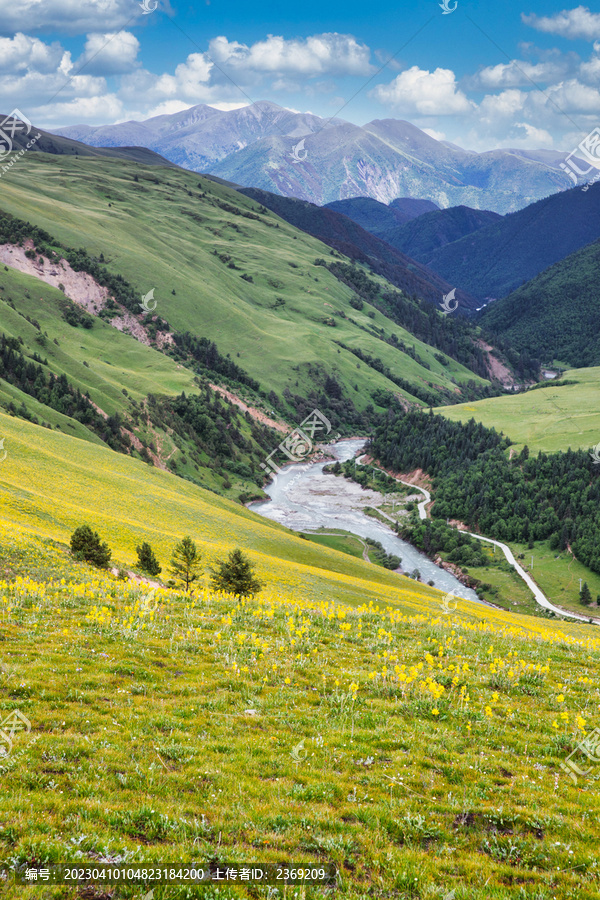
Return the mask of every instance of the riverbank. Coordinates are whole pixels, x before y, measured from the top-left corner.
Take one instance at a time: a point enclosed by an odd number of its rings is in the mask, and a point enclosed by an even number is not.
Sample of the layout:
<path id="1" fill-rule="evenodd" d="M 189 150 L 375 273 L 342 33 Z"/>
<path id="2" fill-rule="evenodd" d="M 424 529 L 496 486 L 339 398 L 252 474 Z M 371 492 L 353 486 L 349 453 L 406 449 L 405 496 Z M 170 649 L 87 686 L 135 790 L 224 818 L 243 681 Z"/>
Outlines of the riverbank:
<path id="1" fill-rule="evenodd" d="M 342 463 L 355 457 L 364 448 L 366 438 L 340 440 L 328 445 L 323 449 L 329 459 L 317 462 L 292 465 L 282 468 L 265 488 L 270 500 L 249 504 L 250 509 L 298 532 L 316 532 L 321 528 L 349 532 L 365 540 L 370 538 L 381 543 L 386 553 L 400 557 L 403 572 L 419 572 L 421 581 L 426 585 L 431 582 L 434 587 L 445 593 L 453 591 L 457 597 L 481 603 L 476 593 L 458 581 L 453 575 L 438 567 L 427 556 L 399 537 L 386 524 L 368 516 L 364 511 L 366 507 L 379 508 L 383 502 L 383 496 L 375 491 L 362 489 L 358 484 L 323 473 L 323 468 L 333 460 Z"/>
<path id="2" fill-rule="evenodd" d="M 540 607 L 559 616 L 583 622 L 587 622 L 600 625 L 600 618 L 570 611 L 551 602 L 531 576 L 517 561 L 511 549 L 505 544 L 496 540 L 467 530 L 466 526 L 460 527 L 461 523 L 449 523 L 458 530 L 481 542 L 488 543 L 500 549 L 508 563 L 527 586 L 536 604 Z M 417 470 L 407 477 L 413 476 L 411 481 L 404 480 L 406 476 L 402 477 L 375 464 L 374 459 L 366 454 L 356 459 L 357 465 L 373 467 L 403 484 L 415 488 L 423 493 L 425 498 L 418 506 L 420 520 L 426 519 L 431 502 L 431 493 L 421 485 L 425 477 L 421 470 Z M 442 566 L 464 584 L 474 580 L 469 574 L 462 573 L 461 567 L 448 562 L 438 555 L 434 559 L 435 564 Z M 481 600 L 496 608 L 506 608 L 492 603 L 480 597 Z M 518 601 L 512 601 L 514 605 L 518 605 Z"/>

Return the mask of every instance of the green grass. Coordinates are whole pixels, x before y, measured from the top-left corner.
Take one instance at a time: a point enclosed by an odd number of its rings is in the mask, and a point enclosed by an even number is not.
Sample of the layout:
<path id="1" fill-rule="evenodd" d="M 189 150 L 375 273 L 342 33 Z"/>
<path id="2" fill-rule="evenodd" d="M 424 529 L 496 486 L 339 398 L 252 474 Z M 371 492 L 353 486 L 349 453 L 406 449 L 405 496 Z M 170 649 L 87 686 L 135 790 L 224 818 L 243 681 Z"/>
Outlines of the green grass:
<path id="1" fill-rule="evenodd" d="M 600 408 L 598 404 L 598 393 L 600 389 L 600 367 L 567 370 L 561 380 L 575 381 L 575 384 L 551 384 L 531 391 L 436 409 L 438 413 L 453 421 L 465 422 L 472 418 L 486 426 L 503 432 L 515 443 L 517 451 L 526 443 L 534 454 L 539 451 L 552 452 L 592 447 L 600 442 Z"/>
<path id="2" fill-rule="evenodd" d="M 86 439 L 39 427 L 0 413 L 0 436 L 7 454 L 0 464 L 0 701 L 2 718 L 19 709 L 32 723 L 31 734 L 17 734 L 13 754 L 0 767 L 4 795 L 0 823 L 0 867 L 105 859 L 127 862 L 229 861 L 335 862 L 341 875 L 337 894 L 352 900 L 436 900 L 454 890 L 456 900 L 596 900 L 600 887 L 596 863 L 596 774 L 573 785 L 559 766 L 596 723 L 600 703 L 597 631 L 593 627 L 482 608 L 466 601 L 444 616 L 441 592 L 363 561 L 349 536 L 330 546 L 303 538 L 221 496 Z M 364 341 L 364 348 L 417 379 L 438 379 L 437 370 L 410 369 L 402 354 L 342 319 L 334 329 L 319 322 L 325 298 L 345 309 L 349 293 L 324 270 L 310 268 L 322 245 L 281 222 L 278 229 L 228 214 L 188 196 L 199 180 L 213 199 L 236 196 L 189 173 L 152 171 L 136 184 L 130 164 L 40 157 L 23 159 L 3 180 L 3 205 L 77 247 L 82 232 L 90 252 L 100 252 L 144 293 L 155 285 L 161 316 L 213 338 L 266 386 L 310 388 L 309 362 L 330 364 L 364 408 L 374 387 L 391 385 L 335 349 L 331 336 Z M 189 533 L 202 551 L 204 574 L 193 596 L 159 587 L 155 614 L 144 603 L 147 587 L 121 581 L 71 560 L 67 547 L 73 529 L 86 521 L 112 546 L 115 566 L 132 566 L 141 540 L 150 541 L 165 571 L 174 543 Z M 154 378 L 175 393 L 190 374 L 166 361 L 158 374 L 153 368 L 157 355 L 119 337 L 115 358 L 86 343 L 103 332 L 63 329 L 48 349 L 95 396 L 121 404 L 123 372 L 142 397 Z M 237 545 L 248 553 L 265 588 L 257 599 L 245 603 L 207 590 L 207 568 Z M 7 885 L 2 893 L 14 898 L 139 897 L 152 886 L 94 890 Z M 253 287 L 210 255 L 211 243 L 234 248 L 236 263 L 255 276 Z M 217 888 L 204 897 L 266 897 L 265 889 Z M 193 889 L 154 887 L 154 899 L 192 897 Z M 310 900 L 323 892 L 288 888 L 285 900 Z M 35 339 L 20 319 L 8 318 L 6 328 Z M 54 335 L 49 288 L 42 329 Z M 26 301 L 27 280 L 14 277 L 10 287 Z M 269 305 L 277 293 L 287 300 L 274 314 Z M 203 224 L 180 212 L 193 204 Z"/>
<path id="3" fill-rule="evenodd" d="M 259 579 L 264 572 L 291 594 L 301 591 L 304 597 L 318 598 L 324 596 L 360 605 L 366 597 L 375 601 L 384 596 L 389 601 L 409 594 L 415 602 L 415 612 L 423 608 L 423 596 L 436 597 L 440 593 L 432 589 L 416 590 L 413 583 L 369 564 L 313 544 L 285 528 L 250 511 L 243 506 L 205 490 L 164 471 L 92 443 L 70 437 L 0 414 L 0 433 L 7 456 L 0 464 L 0 528 L 7 534 L 21 531 L 67 544 L 75 527 L 89 522 L 114 549 L 114 565 L 131 566 L 138 560 L 134 548 L 144 540 L 153 545 L 164 568 L 176 542 L 189 533 L 201 548 L 205 569 L 237 545 L 248 551 L 258 566 Z"/>
<path id="4" fill-rule="evenodd" d="M 516 453 L 526 444 L 534 455 L 541 451 L 546 453 L 594 447 L 600 442 L 600 408 L 598 404 L 600 385 L 600 367 L 567 370 L 561 380 L 576 382 L 572 384 L 548 384 L 541 388 L 518 394 L 436 409 L 438 413 L 453 421 L 465 422 L 472 418 L 486 426 L 501 431 L 515 442 Z M 600 592 L 600 577 L 575 560 L 568 552 L 550 551 L 547 542 L 537 542 L 533 550 L 528 550 L 526 545 L 510 544 L 515 554 L 523 553 L 528 566 L 532 553 L 534 557 L 533 577 L 550 601 L 574 612 L 596 614 L 596 607 L 588 608 L 579 603 L 579 577 L 588 582 L 594 601 Z M 532 599 L 527 600 L 522 589 L 529 593 L 520 578 L 513 589 L 518 608 L 528 612 L 535 608 Z M 471 574 L 500 588 L 502 597 L 508 596 L 501 586 L 504 579 L 494 578 L 493 570 L 485 573 L 470 568 Z M 503 599 L 495 601 L 506 605 Z"/>
<path id="5" fill-rule="evenodd" d="M 325 534 L 305 532 L 304 535 L 307 539 L 322 546 L 328 547 L 362 560 L 366 545 L 361 539 L 354 535 L 350 534 Z"/>
<path id="6" fill-rule="evenodd" d="M 176 364 L 174 360 L 96 318 L 92 329 L 71 326 L 62 318 L 60 304 L 64 299 L 63 293 L 33 277 L 0 265 L 0 291 L 1 331 L 23 340 L 22 352 L 35 352 L 49 361 L 49 368 L 56 373 L 64 372 L 72 384 L 83 392 L 89 392 L 92 399 L 108 416 L 117 412 L 127 414 L 131 412 L 130 398 L 142 402 L 150 392 L 174 396 L 184 391 L 197 392 L 193 372 Z M 26 315 L 39 322 L 39 330 L 27 320 Z M 2 390 L 9 388 L 3 381 Z"/>
<path id="7" fill-rule="evenodd" d="M 599 614 L 595 602 L 600 592 L 600 576 L 588 569 L 574 558 L 568 551 L 551 550 L 547 542 L 536 542 L 532 551 L 525 545 L 514 544 L 512 547 L 515 553 L 523 553 L 524 559 L 519 561 L 523 567 L 530 570 L 533 555 L 533 569 L 530 573 L 536 582 L 552 602 L 564 607 L 565 609 L 582 614 L 589 612 L 593 617 Z M 591 607 L 585 606 L 579 602 L 580 578 L 588 584 L 595 604 Z"/>
<path id="8" fill-rule="evenodd" d="M 177 472 L 224 494 L 237 497 L 241 491 L 260 492 L 255 482 L 229 470 L 230 489 L 219 465 L 205 453 L 200 454 L 200 465 L 189 456 L 199 448 L 186 434 L 175 435 L 169 425 L 149 423 L 146 419 L 148 394 L 171 398 L 185 392 L 188 397 L 198 394 L 200 381 L 191 370 L 177 363 L 174 359 L 114 328 L 99 318 L 95 318 L 93 328 L 73 327 L 66 322 L 60 310 L 65 296 L 58 290 L 31 276 L 0 266 L 0 331 L 21 341 L 21 353 L 29 357 L 35 353 L 45 361 L 44 371 L 57 375 L 65 374 L 73 387 L 90 396 L 91 401 L 106 415 L 121 414 L 137 438 L 154 446 L 157 464 L 163 468 L 170 459 L 177 464 Z M 78 421 L 50 408 L 7 382 L 0 380 L 0 403 L 6 407 L 11 401 L 18 409 L 23 403 L 31 415 L 66 434 L 100 444 L 100 438 Z M 249 423 L 234 407 L 235 426 L 247 444 L 236 451 L 237 459 L 245 462 L 254 453 L 255 460 L 264 458 L 265 452 L 253 439 Z M 225 459 L 222 466 L 227 471 L 229 460 Z M 28 318 L 38 323 L 38 329 Z"/>
<path id="9" fill-rule="evenodd" d="M 330 255 L 324 245 L 270 213 L 258 213 L 258 206 L 246 197 L 189 172 L 148 167 L 124 161 L 66 158 L 39 154 L 28 154 L 3 177 L 2 209 L 41 227 L 70 247 L 79 247 L 85 234 L 85 248 L 96 257 L 103 252 L 110 270 L 121 274 L 143 294 L 155 287 L 158 312 L 176 330 L 188 330 L 215 340 L 220 349 L 260 381 L 263 389 L 308 394 L 313 387 L 315 365 L 335 374 L 358 409 L 366 408 L 376 387 L 405 394 L 381 374 L 359 362 L 351 352 L 337 348 L 335 341 L 363 349 L 415 384 L 457 390 L 453 381 L 482 380 L 453 360 L 445 367 L 435 357 L 435 351 L 376 311 L 374 320 L 348 306 L 353 293 L 324 268 L 314 266 L 315 258 Z M 375 327 L 384 327 L 386 333 L 412 345 L 428 366 L 428 370 L 372 332 Z M 259 219 L 250 219 L 223 210 L 219 203 L 227 203 Z M 230 269 L 212 251 L 229 254 L 238 269 Z M 243 272 L 253 277 L 253 284 L 241 279 Z M 335 327 L 323 323 L 333 315 Z M 345 313 L 346 319 L 334 315 L 337 310 Z"/>
<path id="10" fill-rule="evenodd" d="M 184 861 L 335 863 L 339 871 L 338 894 L 351 900 L 442 898 L 452 889 L 459 900 L 512 900 L 514 896 L 595 900 L 599 887 L 595 858 L 596 774 L 572 783 L 559 766 L 596 721 L 599 641 L 591 629 L 493 612 L 470 614 L 467 603 L 447 617 L 429 600 L 416 616 L 407 604 L 366 603 L 351 608 L 327 595 L 309 601 L 302 589 L 292 597 L 280 582 L 249 603 L 199 589 L 193 597 L 161 589 L 156 613 L 144 606 L 145 588 L 119 582 L 70 562 L 61 549 L 45 540 L 2 538 L 2 560 L 22 569 L 31 563 L 37 578 L 0 582 L 0 693 L 3 718 L 17 709 L 31 722 L 31 734 L 17 734 L 11 756 L 0 766 L 4 795 L 0 832 L 0 866 L 74 862 L 81 866 L 105 859 L 131 865 Z M 137 898 L 153 885 L 95 889 L 94 896 Z M 266 897 L 266 889 L 216 889 L 206 897 Z M 40 896 L 39 887 L 7 885 L 3 895 L 27 900 Z M 157 899 L 195 896 L 186 887 L 153 888 Z M 324 897 L 324 891 L 288 887 L 288 900 Z M 45 899 L 83 896 L 69 887 L 44 888 Z"/>

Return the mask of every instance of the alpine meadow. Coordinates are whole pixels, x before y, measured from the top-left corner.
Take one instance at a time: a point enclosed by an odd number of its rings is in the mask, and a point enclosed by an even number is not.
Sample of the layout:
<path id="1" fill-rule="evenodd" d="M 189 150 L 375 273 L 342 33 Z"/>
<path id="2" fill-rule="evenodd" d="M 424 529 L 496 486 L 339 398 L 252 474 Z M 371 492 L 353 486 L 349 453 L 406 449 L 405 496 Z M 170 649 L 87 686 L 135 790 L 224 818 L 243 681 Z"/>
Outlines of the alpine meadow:
<path id="1" fill-rule="evenodd" d="M 0 897 L 15 900 L 597 900 L 600 768 L 600 82 L 600 14 L 590 8 L 518 3 L 344 4 L 182 4 L 175 0 L 27 0 L 0 6 L 0 809 Z"/>

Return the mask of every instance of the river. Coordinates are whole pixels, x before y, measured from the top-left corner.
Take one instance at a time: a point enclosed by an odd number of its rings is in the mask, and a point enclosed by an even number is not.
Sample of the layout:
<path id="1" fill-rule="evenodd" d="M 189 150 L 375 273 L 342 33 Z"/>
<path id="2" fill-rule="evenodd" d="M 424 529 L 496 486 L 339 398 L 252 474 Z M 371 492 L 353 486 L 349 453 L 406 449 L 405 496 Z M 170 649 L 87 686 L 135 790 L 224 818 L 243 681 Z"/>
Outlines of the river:
<path id="1" fill-rule="evenodd" d="M 405 574 L 419 569 L 422 582 L 432 581 L 437 589 L 447 592 L 453 591 L 455 596 L 480 602 L 475 592 L 461 584 L 452 574 L 441 569 L 407 542 L 403 541 L 385 525 L 360 510 L 367 506 L 377 507 L 381 501 L 381 495 L 371 490 L 363 490 L 360 485 L 345 478 L 324 473 L 322 469 L 332 461 L 328 461 L 301 464 L 293 464 L 282 469 L 264 489 L 270 499 L 250 504 L 249 508 L 261 515 L 276 521 L 295 531 L 316 531 L 322 527 L 332 531 L 348 531 L 364 539 L 368 537 L 380 542 L 387 552 L 399 556 L 402 560 L 401 568 Z M 354 457 L 365 445 L 365 439 L 341 440 L 327 446 L 327 454 L 342 462 Z"/>

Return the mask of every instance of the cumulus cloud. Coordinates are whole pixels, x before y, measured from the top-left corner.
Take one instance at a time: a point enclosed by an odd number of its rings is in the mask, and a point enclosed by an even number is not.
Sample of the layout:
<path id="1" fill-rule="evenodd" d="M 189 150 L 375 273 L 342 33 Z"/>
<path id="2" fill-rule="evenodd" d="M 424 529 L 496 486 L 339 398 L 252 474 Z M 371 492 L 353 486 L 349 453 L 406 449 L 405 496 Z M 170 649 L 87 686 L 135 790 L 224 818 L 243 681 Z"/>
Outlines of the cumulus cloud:
<path id="1" fill-rule="evenodd" d="M 66 122 L 73 122 L 94 123 L 99 121 L 114 122 L 122 119 L 124 110 L 121 100 L 113 94 L 104 92 L 95 96 L 84 97 L 80 96 L 64 102 L 55 102 L 38 110 L 33 110 L 31 118 L 37 126 L 43 121 L 42 127 L 60 127 Z"/>
<path id="2" fill-rule="evenodd" d="M 91 32 L 119 30 L 143 14 L 137 2 L 130 0 L 18 0 L 14 2 L 5 1 L 0 4 L 0 34 L 10 35 L 18 31 L 39 32 L 57 31 L 61 33 L 80 34 Z"/>
<path id="3" fill-rule="evenodd" d="M 491 122 L 496 121 L 500 118 L 511 118 L 523 111 L 528 94 L 518 89 L 509 89 L 497 94 L 491 94 L 484 97 L 479 106 L 479 113 L 481 120 Z"/>
<path id="4" fill-rule="evenodd" d="M 571 114 L 595 114 L 600 113 L 600 92 L 595 88 L 589 85 L 583 84 L 577 79 L 572 79 L 549 87 L 546 92 L 551 100 L 561 109 Z"/>
<path id="5" fill-rule="evenodd" d="M 595 42 L 593 48 L 594 52 L 588 61 L 581 63 L 579 70 L 579 74 L 583 81 L 588 82 L 593 84 L 600 83 L 600 42 Z"/>
<path id="6" fill-rule="evenodd" d="M 597 40 L 600 36 L 600 14 L 591 12 L 588 7 L 580 6 L 573 9 L 562 11 L 552 16 L 545 16 L 541 17 L 534 14 L 520 14 L 523 23 L 532 27 L 539 31 L 551 34 L 555 34 L 570 39 Z"/>
<path id="7" fill-rule="evenodd" d="M 250 71 L 286 75 L 295 74 L 310 77 L 326 74 L 361 75 L 371 74 L 373 68 L 369 62 L 370 50 L 366 45 L 358 43 L 352 35 L 333 33 L 322 33 L 299 39 L 287 40 L 280 36 L 269 35 L 266 39 L 255 43 L 250 46 L 220 36 L 210 41 L 208 54 L 217 64 L 238 71 Z"/>
<path id="8" fill-rule="evenodd" d="M 106 81 L 102 78 L 81 75 L 70 78 L 66 78 L 60 70 L 52 74 L 29 72 L 23 76 L 11 75 L 4 75 L 0 77 L 0 108 L 5 107 L 7 102 L 15 106 L 15 101 L 25 113 L 32 107 L 39 107 L 46 102 L 50 102 L 55 95 L 59 95 L 57 100 L 68 99 L 85 98 L 104 95 L 107 90 Z M 32 116 L 27 117 L 33 120 Z"/>
<path id="9" fill-rule="evenodd" d="M 505 148 L 526 150 L 553 149 L 553 139 L 551 134 L 543 128 L 538 128 L 525 121 L 516 121 L 508 123 L 504 123 L 501 131 L 496 130 L 493 123 L 482 123 L 466 136 L 465 142 L 470 148 L 483 153 L 490 148 Z"/>
<path id="10" fill-rule="evenodd" d="M 171 73 L 154 74 L 144 70 L 137 70 L 124 76 L 121 82 L 120 95 L 126 100 L 137 103 L 142 95 L 147 102 L 158 105 L 167 101 L 178 102 L 217 104 L 246 104 L 259 86 L 270 76 L 274 76 L 271 89 L 281 91 L 303 90 L 311 95 L 334 90 L 335 86 L 331 81 L 308 83 L 302 79 L 315 77 L 323 73 L 365 74 L 370 72 L 369 49 L 348 35 L 325 34 L 311 36 L 305 39 L 287 41 L 280 37 L 271 36 L 250 46 L 220 36 L 211 41 L 207 52 L 194 52 Z"/>
<path id="11" fill-rule="evenodd" d="M 536 64 L 526 61 L 517 60 L 486 67 L 465 82 L 470 89 L 499 89 L 528 86 L 533 82 L 537 84 L 544 83 L 562 78 L 569 69 L 569 61 L 564 58 L 559 60 L 542 62 Z"/>
<path id="12" fill-rule="evenodd" d="M 43 73 L 55 71 L 62 63 L 65 52 L 59 43 L 55 42 L 49 45 L 36 38 L 31 37 L 22 33 L 18 33 L 12 38 L 0 38 L 0 73 L 12 73 L 33 70 Z"/>
<path id="13" fill-rule="evenodd" d="M 199 103 L 206 103 L 210 105 L 221 102 L 242 102 L 244 98 L 236 84 L 228 81 L 224 83 L 212 83 L 213 66 L 202 53 L 194 53 L 189 56 L 185 62 L 177 66 L 174 74 L 164 73 L 157 75 L 144 69 L 138 69 L 131 73 L 123 76 L 120 81 L 119 94 L 123 101 L 137 108 L 142 102 L 146 108 L 150 106 L 154 107 L 164 103 L 181 104 L 181 109 Z"/>
<path id="14" fill-rule="evenodd" d="M 428 135 L 438 141 L 442 141 L 446 140 L 446 134 L 443 132 L 437 131 L 433 129 L 429 128 L 423 128 L 422 130 Z"/>
<path id="15" fill-rule="evenodd" d="M 86 73 L 108 76 L 128 72 L 135 68 L 140 45 L 138 39 L 130 32 L 123 31 L 115 33 L 98 33 L 88 34 L 83 54 L 74 66 L 78 69 L 85 67 Z"/>
<path id="16" fill-rule="evenodd" d="M 131 116 L 131 118 L 151 118 L 164 115 L 171 115 L 185 110 L 189 108 L 189 103 L 178 100 L 167 100 L 150 109 L 142 115 L 136 116 Z"/>
<path id="17" fill-rule="evenodd" d="M 470 113 L 475 106 L 457 86 L 455 76 L 451 70 L 439 68 L 432 72 L 414 66 L 400 74 L 389 84 L 378 86 L 369 94 L 385 105 L 391 106 L 395 111 L 408 115 L 428 116 L 433 115 L 441 115 L 445 116 Z"/>

